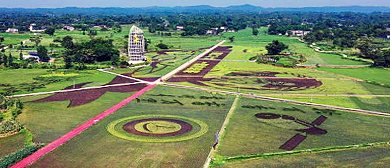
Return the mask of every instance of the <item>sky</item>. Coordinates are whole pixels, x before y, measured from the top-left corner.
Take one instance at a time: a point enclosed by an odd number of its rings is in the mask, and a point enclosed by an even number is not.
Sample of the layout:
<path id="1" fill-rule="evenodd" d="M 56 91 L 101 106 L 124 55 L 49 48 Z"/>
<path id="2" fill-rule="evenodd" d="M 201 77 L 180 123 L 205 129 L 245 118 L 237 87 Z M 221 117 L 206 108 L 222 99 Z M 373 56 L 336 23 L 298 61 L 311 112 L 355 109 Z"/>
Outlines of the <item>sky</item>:
<path id="1" fill-rule="evenodd" d="M 223 7 L 233 5 L 251 4 L 252 5 L 264 7 L 310 7 L 333 6 L 350 6 L 354 5 L 363 6 L 386 6 L 390 7 L 390 0 L 320 0 L 322 1 L 314 0 L 11 0 L 7 1 L 5 0 L 1 0 L 0 7 L 13 8 L 50 8 L 73 7 L 136 7 L 159 6 L 184 6 L 205 5 L 209 5 L 219 7 Z"/>

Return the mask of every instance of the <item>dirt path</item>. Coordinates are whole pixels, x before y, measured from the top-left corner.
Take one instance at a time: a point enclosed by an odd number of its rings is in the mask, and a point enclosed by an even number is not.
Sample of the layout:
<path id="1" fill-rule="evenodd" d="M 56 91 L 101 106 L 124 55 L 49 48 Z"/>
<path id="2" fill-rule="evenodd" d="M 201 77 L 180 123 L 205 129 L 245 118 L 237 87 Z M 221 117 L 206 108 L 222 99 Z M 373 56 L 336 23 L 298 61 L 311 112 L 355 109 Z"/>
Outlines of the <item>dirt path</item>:
<path id="1" fill-rule="evenodd" d="M 224 138 L 223 137 L 225 133 L 226 128 L 232 116 L 237 104 L 239 97 L 239 95 L 236 95 L 236 97 L 229 111 L 221 128 L 218 134 L 219 134 L 218 141 L 219 141 Z M 208 168 L 210 165 L 211 159 L 214 157 L 215 153 L 219 146 L 219 142 L 215 147 L 216 148 L 211 148 L 210 152 L 203 167 L 204 168 Z"/>

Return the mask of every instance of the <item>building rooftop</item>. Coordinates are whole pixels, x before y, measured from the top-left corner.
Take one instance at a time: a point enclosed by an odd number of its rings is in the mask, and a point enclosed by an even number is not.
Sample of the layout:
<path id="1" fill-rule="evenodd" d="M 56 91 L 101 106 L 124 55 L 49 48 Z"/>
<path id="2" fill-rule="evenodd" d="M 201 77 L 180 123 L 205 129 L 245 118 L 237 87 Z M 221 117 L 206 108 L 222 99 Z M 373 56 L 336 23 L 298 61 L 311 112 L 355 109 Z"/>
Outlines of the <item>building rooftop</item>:
<path id="1" fill-rule="evenodd" d="M 139 28 L 133 25 L 130 30 L 130 33 L 138 33 L 136 34 L 141 33 L 143 34 L 144 32 Z"/>

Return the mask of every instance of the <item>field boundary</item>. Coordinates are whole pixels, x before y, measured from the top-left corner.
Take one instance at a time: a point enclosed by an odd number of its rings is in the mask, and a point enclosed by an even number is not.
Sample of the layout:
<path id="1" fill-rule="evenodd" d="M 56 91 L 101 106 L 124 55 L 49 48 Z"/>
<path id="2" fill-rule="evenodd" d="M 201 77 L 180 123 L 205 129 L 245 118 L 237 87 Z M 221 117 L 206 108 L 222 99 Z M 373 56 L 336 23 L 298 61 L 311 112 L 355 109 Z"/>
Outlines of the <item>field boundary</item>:
<path id="1" fill-rule="evenodd" d="M 211 161 L 215 154 L 217 147 L 218 149 L 219 144 L 219 140 L 222 139 L 225 133 L 226 128 L 235 109 L 239 98 L 241 96 L 237 95 L 227 115 L 226 116 L 225 120 L 218 134 L 219 134 L 219 136 L 215 143 L 216 143 L 215 147 L 212 147 L 208 156 L 205 163 L 204 162 L 203 168 L 208 168 L 210 165 Z"/>

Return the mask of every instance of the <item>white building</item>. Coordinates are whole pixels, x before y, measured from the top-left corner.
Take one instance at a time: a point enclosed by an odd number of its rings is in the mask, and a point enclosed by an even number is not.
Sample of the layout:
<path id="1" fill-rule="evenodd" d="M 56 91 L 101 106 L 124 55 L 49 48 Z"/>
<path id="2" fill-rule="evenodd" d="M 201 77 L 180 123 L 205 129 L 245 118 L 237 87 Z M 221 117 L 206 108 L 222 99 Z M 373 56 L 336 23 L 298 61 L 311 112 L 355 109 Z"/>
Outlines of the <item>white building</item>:
<path id="1" fill-rule="evenodd" d="M 74 27 L 70 26 L 64 26 L 63 30 L 70 31 L 74 31 L 76 29 Z"/>
<path id="2" fill-rule="evenodd" d="M 288 36 L 303 37 L 310 33 L 311 31 L 296 30 L 288 30 L 286 33 L 287 37 Z"/>
<path id="3" fill-rule="evenodd" d="M 29 30 L 32 32 L 43 32 L 47 29 L 40 27 L 37 28 L 36 24 L 30 24 Z"/>
<path id="4" fill-rule="evenodd" d="M 134 63 L 132 64 L 144 62 L 146 59 L 146 57 L 144 55 L 145 49 L 145 45 L 144 32 L 139 28 L 135 26 L 132 26 L 129 33 L 128 49 L 128 53 L 130 58 L 129 64 Z"/>
<path id="5" fill-rule="evenodd" d="M 177 25 L 176 30 L 180 31 L 184 29 L 184 26 L 178 26 Z"/>
<path id="6" fill-rule="evenodd" d="M 9 28 L 5 31 L 8 33 L 17 33 L 18 31 L 18 29 L 14 28 Z"/>

